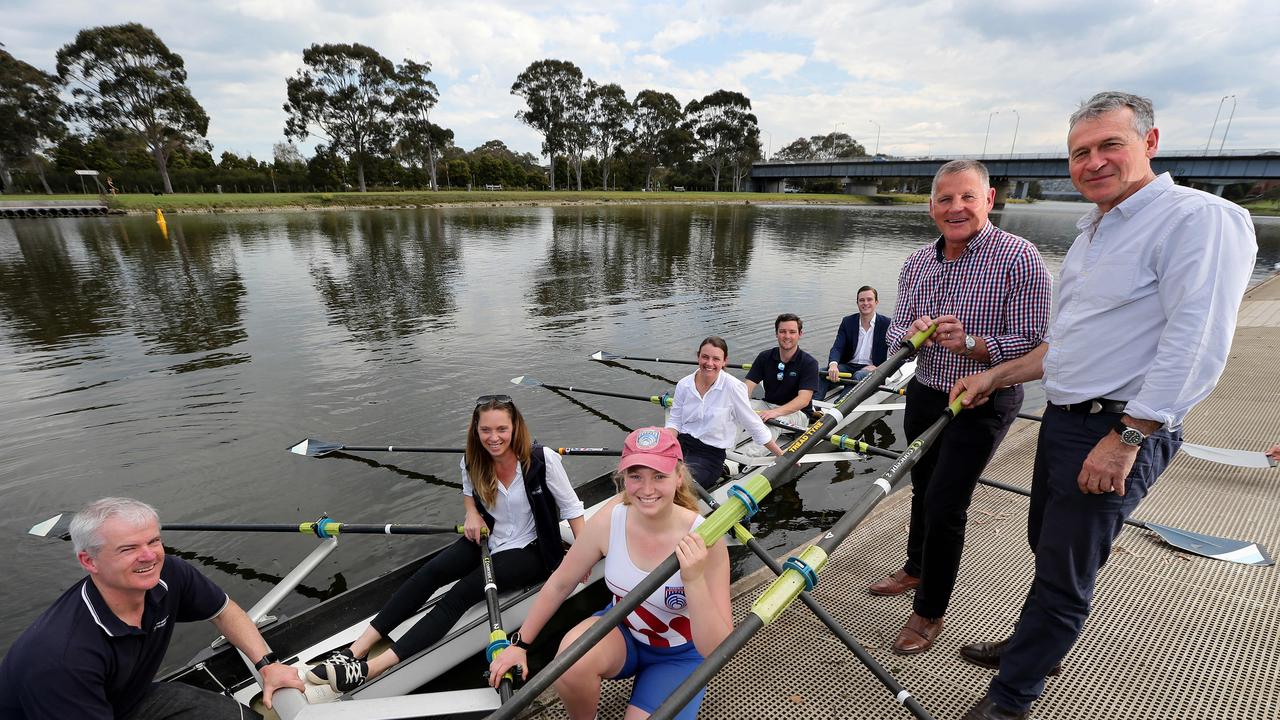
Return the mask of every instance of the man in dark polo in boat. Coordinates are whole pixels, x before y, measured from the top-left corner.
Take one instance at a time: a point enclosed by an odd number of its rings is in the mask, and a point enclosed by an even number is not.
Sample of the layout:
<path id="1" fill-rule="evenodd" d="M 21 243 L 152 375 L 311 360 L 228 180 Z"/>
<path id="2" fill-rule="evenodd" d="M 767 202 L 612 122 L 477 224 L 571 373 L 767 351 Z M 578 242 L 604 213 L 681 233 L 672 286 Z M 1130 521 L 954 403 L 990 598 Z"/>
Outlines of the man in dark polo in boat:
<path id="1" fill-rule="evenodd" d="M 756 385 L 763 383 L 765 390 L 764 401 L 774 407 L 759 411 L 760 417 L 765 421 L 776 418 L 782 418 L 800 411 L 808 415 L 811 411 L 811 403 L 820 382 L 818 364 L 815 358 L 799 348 L 799 343 L 803 333 L 803 322 L 797 315 L 785 313 L 778 316 L 775 321 L 775 331 L 777 346 L 761 352 L 754 360 L 745 380 L 749 398 Z"/>
<path id="2" fill-rule="evenodd" d="M 829 352 L 827 371 L 820 384 L 817 397 L 822 400 L 839 379 L 839 373 L 852 373 L 854 380 L 861 380 L 886 359 L 888 347 L 885 338 L 891 319 L 878 313 L 878 289 L 865 284 L 855 293 L 858 312 L 842 318 L 835 341 Z"/>
<path id="3" fill-rule="evenodd" d="M 1019 358 L 1040 344 L 1050 313 L 1051 278 L 1034 244 L 996 228 L 988 219 L 995 197 L 985 166 L 974 160 L 956 160 L 941 166 L 933 181 L 929 210 L 941 236 L 908 257 L 900 273 L 896 308 L 886 339 L 894 347 L 907 335 L 937 324 L 937 329 L 919 352 L 916 372 L 907 389 L 903 426 L 909 440 L 917 437 L 945 412 L 949 392 L 958 378 Z M 958 575 L 970 502 L 978 477 L 1018 412 L 1024 395 L 1020 385 L 996 392 L 988 405 L 957 415 L 912 470 L 911 516 L 905 565 L 868 589 L 873 595 L 894 596 L 915 589 L 913 611 L 891 646 L 898 655 L 928 651 L 943 628 L 943 619 Z"/>
<path id="4" fill-rule="evenodd" d="M 1180 427 L 1187 411 L 1211 392 L 1226 365 L 1239 306 L 1253 269 L 1258 246 L 1248 211 L 1203 192 L 1175 185 L 1169 174 L 1156 175 L 1150 165 L 1160 140 L 1150 100 L 1125 93 L 1103 92 L 1083 104 L 1069 119 L 1068 166 L 1074 186 L 1097 206 L 1077 223 L 1080 233 L 1067 253 L 1055 291 L 1054 314 L 1043 343 L 1023 358 L 959 380 L 951 395 L 967 390 L 966 405 L 982 403 L 1008 385 L 1042 378 L 1048 403 L 1040 426 L 1028 521 L 1028 540 L 1035 557 L 1035 576 L 1011 638 L 963 646 L 960 654 L 971 662 L 1000 670 L 983 698 L 963 716 L 967 720 L 1017 720 L 1027 718 L 1049 675 L 1077 641 L 1089 612 L 1096 579 L 1121 528 L 1182 444 Z"/>
<path id="5" fill-rule="evenodd" d="M 105 498 L 89 505 L 72 520 L 71 531 L 76 557 L 89 575 L 70 588 L 19 637 L 0 663 L 0 717 L 9 720 L 149 720 L 163 718 L 255 718 L 260 717 L 231 698 L 178 683 L 153 683 L 177 622 L 208 620 L 242 653 L 258 662 L 264 685 L 264 703 L 270 708 L 273 691 L 286 686 L 302 690 L 304 686 L 296 671 L 278 662 L 245 612 L 221 590 L 183 560 L 165 557 L 156 511 L 144 503 L 126 498 Z"/>

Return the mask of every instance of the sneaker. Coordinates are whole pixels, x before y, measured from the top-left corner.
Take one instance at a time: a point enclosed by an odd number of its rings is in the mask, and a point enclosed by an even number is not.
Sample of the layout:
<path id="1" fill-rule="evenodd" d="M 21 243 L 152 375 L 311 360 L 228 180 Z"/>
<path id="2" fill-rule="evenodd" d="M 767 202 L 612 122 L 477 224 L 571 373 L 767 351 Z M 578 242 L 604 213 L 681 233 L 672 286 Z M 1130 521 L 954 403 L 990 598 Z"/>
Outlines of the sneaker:
<path id="1" fill-rule="evenodd" d="M 316 685 L 329 685 L 332 674 L 325 668 L 328 663 L 347 663 L 356 661 L 352 652 L 348 647 L 333 651 L 318 663 L 310 668 L 306 675 L 306 681 Z"/>
<path id="2" fill-rule="evenodd" d="M 329 679 L 329 686 L 338 693 L 345 693 L 355 689 L 367 679 L 369 671 L 368 662 L 361 660 L 345 659 L 341 660 L 326 661 L 323 666 Z"/>

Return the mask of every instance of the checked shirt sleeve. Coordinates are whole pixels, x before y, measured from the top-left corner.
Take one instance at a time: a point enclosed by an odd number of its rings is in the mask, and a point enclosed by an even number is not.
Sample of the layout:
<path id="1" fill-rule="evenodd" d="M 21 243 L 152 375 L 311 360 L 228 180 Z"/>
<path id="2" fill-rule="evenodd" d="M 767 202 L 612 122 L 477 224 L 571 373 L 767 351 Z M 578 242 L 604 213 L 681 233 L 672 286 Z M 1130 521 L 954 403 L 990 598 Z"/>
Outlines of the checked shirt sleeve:
<path id="1" fill-rule="evenodd" d="M 984 338 L 990 358 L 989 363 L 993 366 L 1023 356 L 1042 343 L 1047 328 L 1052 300 L 1052 278 L 1035 246 L 1025 241 L 1023 247 L 1009 267 L 1007 313 L 1002 333 Z"/>
<path id="2" fill-rule="evenodd" d="M 886 346 L 892 351 L 900 346 L 902 340 L 906 335 L 912 324 L 920 315 L 912 309 L 912 293 L 913 287 L 912 278 L 916 277 L 917 271 L 915 267 L 918 253 L 913 253 L 904 263 L 900 271 L 897 286 L 897 298 L 895 304 L 895 309 L 889 326 L 886 332 Z"/>

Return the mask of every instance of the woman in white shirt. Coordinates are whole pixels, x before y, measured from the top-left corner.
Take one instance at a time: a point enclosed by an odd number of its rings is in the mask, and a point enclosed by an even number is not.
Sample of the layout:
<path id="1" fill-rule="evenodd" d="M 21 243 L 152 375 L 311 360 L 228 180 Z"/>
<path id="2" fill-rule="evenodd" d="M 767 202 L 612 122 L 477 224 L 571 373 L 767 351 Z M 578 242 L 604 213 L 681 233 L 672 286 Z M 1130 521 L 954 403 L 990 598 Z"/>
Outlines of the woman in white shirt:
<path id="1" fill-rule="evenodd" d="M 567 520 L 576 538 L 582 533 L 584 509 L 568 480 L 558 453 L 532 442 L 530 430 L 508 395 L 487 395 L 478 397 L 468 430 L 465 455 L 461 463 L 466 536 L 434 556 L 401 586 L 350 648 L 337 651 L 309 671 L 306 679 L 315 684 L 327 684 L 338 692 L 347 692 L 399 662 L 439 641 L 469 607 L 484 599 L 484 586 L 478 542 L 488 542 L 498 589 L 519 588 L 545 580 L 559 565 L 564 555 L 558 521 Z M 415 613 L 438 588 L 453 580 L 458 580 L 421 620 L 396 641 L 388 634 Z M 390 650 L 368 659 L 369 648 L 384 637 L 390 644 Z"/>
<path id="2" fill-rule="evenodd" d="M 776 455 L 782 454 L 771 433 L 751 406 L 744 382 L 722 371 L 728 356 L 727 344 L 720 336 L 709 336 L 699 346 L 697 357 L 699 369 L 678 382 L 666 427 L 675 429 L 687 464 L 695 480 L 709 490 L 721 475 L 726 451 L 734 446 L 739 427 L 745 427 L 755 442 L 766 447 Z"/>

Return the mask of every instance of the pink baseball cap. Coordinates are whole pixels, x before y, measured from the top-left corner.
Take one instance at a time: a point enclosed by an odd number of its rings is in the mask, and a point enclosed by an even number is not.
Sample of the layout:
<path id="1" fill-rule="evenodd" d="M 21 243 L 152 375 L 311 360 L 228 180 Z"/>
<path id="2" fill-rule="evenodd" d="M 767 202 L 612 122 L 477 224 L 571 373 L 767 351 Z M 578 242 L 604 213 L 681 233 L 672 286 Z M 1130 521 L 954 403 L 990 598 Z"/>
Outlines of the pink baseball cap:
<path id="1" fill-rule="evenodd" d="M 659 427 L 645 427 L 632 431 L 626 438 L 618 468 L 621 472 L 632 466 L 644 466 L 665 474 L 673 473 L 678 462 L 683 460 L 683 452 L 675 435 Z"/>

